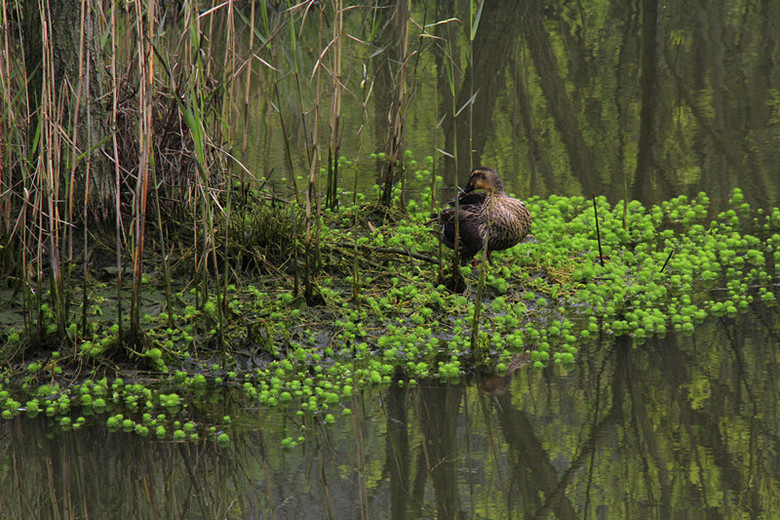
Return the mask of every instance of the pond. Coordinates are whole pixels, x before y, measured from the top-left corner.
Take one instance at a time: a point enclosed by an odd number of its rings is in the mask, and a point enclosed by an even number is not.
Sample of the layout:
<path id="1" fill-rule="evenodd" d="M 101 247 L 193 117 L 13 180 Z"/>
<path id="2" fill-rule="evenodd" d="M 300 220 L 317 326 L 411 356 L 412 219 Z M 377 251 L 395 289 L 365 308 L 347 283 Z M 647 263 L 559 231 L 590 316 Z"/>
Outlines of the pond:
<path id="1" fill-rule="evenodd" d="M 332 423 L 320 413 L 302 414 L 300 403 L 265 408 L 245 398 L 237 386 L 208 384 L 209 398 L 191 405 L 189 419 L 228 434 L 227 441 L 155 439 L 107 427 L 106 414 L 89 415 L 78 430 L 63 427 L 62 418 L 16 416 L 0 422 L 0 518 L 136 518 L 575 519 L 777 518 L 780 501 L 780 314 L 755 300 L 741 313 L 706 320 L 689 333 L 640 340 L 611 334 L 578 341 L 575 362 L 534 368 L 521 353 L 506 377 L 471 374 L 457 382 L 420 378 L 412 385 L 405 378 L 359 390 L 331 406 Z M 605 195 L 610 202 L 638 199 L 647 206 L 681 195 L 709 194 L 708 220 L 727 208 L 735 187 L 753 211 L 768 213 L 780 200 L 780 2 L 738 2 L 524 2 L 520 9 L 515 0 L 476 2 L 433 0 L 425 2 L 376 2 L 369 8 L 345 6 L 340 132 L 330 136 L 344 160 L 338 188 L 346 201 L 354 185 L 368 203 L 375 200 L 387 165 L 388 142 L 402 136 L 400 171 L 420 174 L 405 187 L 410 201 L 434 181 L 439 206 L 478 163 L 495 167 L 512 193 L 523 199 L 556 195 Z M 228 1 L 206 15 L 217 47 L 225 41 L 252 63 L 245 102 L 234 96 L 227 146 L 260 183 L 268 180 L 286 204 L 294 198 L 289 179 L 309 176 L 312 145 L 318 143 L 324 184 L 332 75 L 317 80 L 315 71 L 334 67 L 328 42 L 340 3 L 333 1 L 319 14 L 309 2 L 254 2 L 268 9 L 250 45 L 247 2 L 237 2 L 235 40 L 225 36 Z M 767 251 L 765 291 L 780 297 L 775 246 L 763 235 L 756 239 Z M 290 270 L 275 267 L 263 283 L 292 300 Z M 278 352 L 264 314 L 254 338 L 269 339 L 265 345 L 245 349 Z M 296 326 L 295 309 L 286 302 L 274 310 Z M 263 351 L 248 364 L 254 370 L 270 356 Z M 177 32 L 161 22 L 160 42 Z M 75 356 L 66 368 L 78 372 L 82 361 Z M 209 49 L 212 68 L 222 50 Z M 236 78 L 247 68 L 235 65 Z"/>
<path id="2" fill-rule="evenodd" d="M 212 405 L 233 415 L 230 445 L 221 447 L 212 442 L 158 442 L 94 425 L 69 433 L 43 420 L 18 419 L 0 422 L 0 505 L 6 518 L 257 518 L 280 519 L 323 518 L 453 519 L 458 518 L 771 518 L 780 508 L 780 409 L 780 348 L 778 315 L 757 307 L 736 319 L 709 320 L 691 336 L 674 335 L 637 345 L 626 339 L 593 341 L 572 369 L 516 370 L 513 376 L 448 384 L 426 381 L 411 389 L 396 384 L 361 394 L 340 405 L 351 410 L 332 425 L 274 410 L 247 409 L 229 395 Z M 290 449 L 280 448 L 285 437 L 303 441 Z"/>
<path id="3" fill-rule="evenodd" d="M 357 187 L 366 193 L 383 176 L 387 163 L 367 159 L 367 152 L 389 152 L 399 88 L 405 77 L 402 148 L 412 151 L 418 164 L 427 156 L 435 157 L 435 173 L 442 175 L 448 196 L 457 180 L 463 183 L 473 165 L 493 166 L 502 174 L 510 190 L 523 198 L 531 196 L 606 194 L 611 202 L 627 198 L 649 203 L 706 190 L 719 211 L 733 188 L 742 188 L 748 201 L 766 209 L 780 201 L 780 112 L 778 60 L 780 12 L 774 2 L 699 4 L 684 2 L 571 2 L 524 3 L 520 8 L 514 0 L 492 0 L 479 9 L 479 17 L 469 15 L 469 2 L 438 1 L 382 3 L 382 9 L 350 8 L 344 16 L 344 32 L 349 35 L 343 51 L 338 155 L 347 159 L 338 184 L 349 192 L 357 169 Z M 242 154 L 251 170 L 287 187 L 294 172 L 308 172 L 307 153 L 294 153 L 288 162 L 285 149 L 291 142 L 293 151 L 304 150 L 314 123 L 314 107 L 321 103 L 321 134 L 327 135 L 330 123 L 325 109 L 332 105 L 330 53 L 321 53 L 322 43 L 330 41 L 332 5 L 327 5 L 320 34 L 316 16 L 310 14 L 307 24 L 294 16 L 290 23 L 302 27 L 295 55 L 284 37 L 262 45 L 256 79 L 247 108 L 236 106 L 237 134 L 249 133 Z M 271 12 L 267 32 L 287 31 L 287 13 Z M 322 97 L 317 97 L 315 65 L 325 62 Z M 240 54 L 248 53 L 249 37 L 242 39 Z M 336 150 L 323 143 L 323 160 Z M 293 72 L 292 59 L 305 73 Z M 279 88 L 279 98 L 267 94 Z"/>

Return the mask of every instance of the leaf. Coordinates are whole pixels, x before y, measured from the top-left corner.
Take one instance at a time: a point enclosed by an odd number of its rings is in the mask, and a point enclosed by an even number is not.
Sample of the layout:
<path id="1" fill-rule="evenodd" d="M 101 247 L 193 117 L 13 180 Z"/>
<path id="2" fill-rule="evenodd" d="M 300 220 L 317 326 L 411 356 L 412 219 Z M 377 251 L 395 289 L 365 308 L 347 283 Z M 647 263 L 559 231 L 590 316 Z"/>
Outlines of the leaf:
<path id="1" fill-rule="evenodd" d="M 485 4 L 485 0 L 483 0 L 480 4 L 477 10 L 476 14 L 473 19 L 471 29 L 470 40 L 473 41 L 475 37 L 479 24 L 481 17 L 483 8 Z"/>

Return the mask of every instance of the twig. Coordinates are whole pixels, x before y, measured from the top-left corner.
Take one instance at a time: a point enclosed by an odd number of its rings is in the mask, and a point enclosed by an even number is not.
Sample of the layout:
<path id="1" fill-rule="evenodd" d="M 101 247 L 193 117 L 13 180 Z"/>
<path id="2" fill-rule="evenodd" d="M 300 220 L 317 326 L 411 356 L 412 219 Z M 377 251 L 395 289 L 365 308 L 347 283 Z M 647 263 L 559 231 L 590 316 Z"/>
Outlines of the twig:
<path id="1" fill-rule="evenodd" d="M 596 196 L 593 194 L 593 201 L 595 220 L 599 254 L 599 262 L 602 267 L 604 266 L 600 235 L 599 222 L 598 217 Z"/>
<path id="2" fill-rule="evenodd" d="M 661 268 L 660 267 L 659 273 L 662 273 L 667 265 L 671 259 L 677 248 L 676 245 L 670 252 Z"/>
<path id="3" fill-rule="evenodd" d="M 428 262 L 434 264 L 439 265 L 439 262 L 437 258 L 429 255 L 425 255 L 420 253 L 412 252 L 405 248 L 396 248 L 380 247 L 375 249 L 377 252 L 393 254 L 404 254 L 416 259 Z"/>
<path id="4" fill-rule="evenodd" d="M 423 261 L 437 265 L 439 265 L 439 260 L 433 256 L 411 251 L 406 248 L 377 247 L 375 248 L 371 248 L 371 251 L 379 253 L 396 254 L 404 255 Z M 353 243 L 347 243 L 339 242 L 335 246 L 346 248 L 351 250 L 355 247 Z M 362 245 L 361 248 L 365 250 L 369 248 L 369 246 Z"/>

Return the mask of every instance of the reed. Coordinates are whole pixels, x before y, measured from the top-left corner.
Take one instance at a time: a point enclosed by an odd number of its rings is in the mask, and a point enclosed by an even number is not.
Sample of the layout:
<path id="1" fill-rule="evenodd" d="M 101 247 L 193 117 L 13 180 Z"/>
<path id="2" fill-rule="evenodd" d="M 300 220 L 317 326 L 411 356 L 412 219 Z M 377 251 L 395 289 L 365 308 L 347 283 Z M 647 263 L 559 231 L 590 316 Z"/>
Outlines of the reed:
<path id="1" fill-rule="evenodd" d="M 357 132 L 358 136 L 358 150 L 355 161 L 352 191 L 352 205 L 353 217 L 352 221 L 353 237 L 352 243 L 353 249 L 352 280 L 352 301 L 359 304 L 360 288 L 358 243 L 359 234 L 358 229 L 359 215 L 357 203 L 358 182 L 360 169 L 360 162 L 367 125 L 369 120 L 367 106 L 372 93 L 374 84 L 373 80 L 368 77 L 366 65 L 364 63 L 363 68 L 362 79 L 360 83 L 361 111 L 361 123 Z"/>
<path id="2" fill-rule="evenodd" d="M 312 278 L 313 272 L 319 256 L 317 237 L 320 223 L 319 212 L 319 186 L 317 180 L 320 161 L 319 127 L 322 73 L 322 68 L 316 64 L 312 75 L 315 80 L 315 101 L 313 109 L 314 116 L 310 139 L 310 163 L 305 202 L 304 272 L 304 297 L 307 303 L 311 304 L 315 302 L 314 285 Z M 320 11 L 320 25 L 323 21 L 322 11 Z"/>
<path id="3" fill-rule="evenodd" d="M 472 317 L 471 340 L 471 346 L 472 350 L 482 361 L 481 357 L 485 353 L 485 349 L 481 349 L 479 343 L 480 321 L 482 305 L 485 289 L 485 282 L 487 274 L 489 243 L 488 239 L 492 225 L 493 209 L 493 193 L 491 190 L 490 195 L 490 204 L 488 212 L 487 227 L 484 237 L 479 268 L 478 284 Z"/>
<path id="4" fill-rule="evenodd" d="M 84 66 L 85 60 L 89 62 L 91 58 L 89 50 L 85 48 L 86 18 L 86 2 L 82 0 L 81 5 L 79 51 L 79 81 L 76 88 L 74 118 L 74 122 L 72 126 L 72 143 L 79 143 L 78 135 L 79 127 L 78 121 L 83 91 L 89 92 L 90 77 L 89 68 Z M 77 156 L 78 148 L 74 146 L 70 150 L 72 154 L 68 206 L 68 221 L 73 222 L 75 209 L 74 204 L 76 169 L 78 162 Z M 83 255 L 83 264 L 82 304 L 81 321 L 82 336 L 87 329 L 88 285 L 88 255 Z M 83 236 L 83 243 L 84 251 L 88 250 L 88 214 L 89 208 L 87 202 L 89 195 L 90 160 L 91 154 L 86 154 L 86 177 L 85 188 L 87 192 L 84 197 L 82 219 L 84 223 Z M 67 263 L 68 269 L 65 287 L 71 287 L 72 273 L 74 266 L 74 240 L 72 232 L 66 230 L 68 246 Z M 91 113 L 87 110 L 87 139 L 89 143 L 93 142 L 90 125 Z"/>
<path id="5" fill-rule="evenodd" d="M 244 91 L 241 115 L 242 115 L 243 131 L 241 146 L 241 159 L 242 163 L 246 164 L 247 158 L 250 119 L 249 112 L 253 72 L 254 58 L 251 54 L 254 50 L 254 43 L 256 35 L 256 2 L 252 2 L 250 7 L 249 26 L 249 38 L 248 47 L 250 54 L 243 65 L 245 75 L 244 78 Z M 241 201 L 246 203 L 246 180 L 243 169 L 240 169 L 239 178 L 241 189 Z M 261 9 L 264 14 L 265 26 L 266 34 L 268 29 L 267 24 L 266 2 L 261 2 Z"/>
<path id="6" fill-rule="evenodd" d="M 352 183 L 354 218 L 352 282 L 354 301 L 360 297 L 358 192 L 368 115 L 375 105 L 372 59 L 390 54 L 392 104 L 385 141 L 387 153 L 381 177 L 381 203 L 404 207 L 406 195 L 405 128 L 425 41 L 452 45 L 426 30 L 427 1 L 419 25 L 411 0 L 389 7 L 378 2 L 367 6 L 346 5 L 342 0 L 239 4 L 185 0 L 179 7 L 142 0 L 129 6 L 78 0 L 76 72 L 72 77 L 57 77 L 55 36 L 49 16 L 57 0 L 0 1 L 3 11 L 34 24 L 41 41 L 24 41 L 36 31 L 4 32 L 0 40 L 5 58 L 0 65 L 3 154 L 0 158 L 0 232 L 7 245 L 0 249 L 0 261 L 20 275 L 27 330 L 40 338 L 50 333 L 78 344 L 95 333 L 90 310 L 96 305 L 92 268 L 104 269 L 105 250 L 109 248 L 116 319 L 116 339 L 130 349 L 148 344 L 142 321 L 150 288 L 145 274 L 155 274 L 164 295 L 163 311 L 168 328 L 176 329 L 175 286 L 181 282 L 195 289 L 196 308 L 217 301 L 215 335 L 221 346 L 226 325 L 227 294 L 237 266 L 229 251 L 251 252 L 239 240 L 234 223 L 252 203 L 278 205 L 271 213 L 290 217 L 293 292 L 298 295 L 299 277 L 307 302 L 318 303 L 316 280 L 323 265 L 321 225 L 324 207 L 338 212 L 339 189 Z M 280 161 L 291 187 L 284 195 L 249 197 L 250 190 L 272 190 L 267 178 L 259 182 L 245 165 L 255 145 L 251 128 L 255 100 L 271 108 L 281 134 Z M 356 175 L 349 178 L 339 158 L 346 135 L 358 137 L 358 153 L 351 165 Z M 362 105 L 360 128 L 353 134 L 343 115 L 347 95 Z M 345 77 L 345 62 L 354 53 L 366 53 L 364 76 Z M 391 41 L 376 43 L 385 21 L 391 24 Z M 43 50 L 38 65 L 30 53 L 15 52 L 16 46 Z M 450 55 L 451 88 L 454 100 L 456 67 Z M 99 100 L 104 112 L 87 106 Z M 107 170 L 98 166 L 100 158 L 109 160 Z M 431 190 L 437 190 L 435 164 Z M 394 19 L 383 15 L 393 9 Z M 273 225 L 270 217 L 261 225 Z"/>
<path id="7" fill-rule="evenodd" d="M 331 101 L 329 119 L 328 165 L 326 195 L 326 208 L 335 209 L 338 204 L 337 192 L 338 184 L 339 155 L 341 136 L 340 126 L 342 98 L 342 56 L 344 21 L 344 11 L 343 0 L 336 0 L 332 3 L 334 11 L 333 36 L 323 52 L 331 52 L 331 67 L 330 71 L 331 81 Z"/>
<path id="8" fill-rule="evenodd" d="M 216 208 L 221 212 L 225 223 L 223 237 L 223 266 L 221 276 L 217 271 L 216 286 L 218 305 L 216 305 L 217 319 L 217 341 L 221 355 L 222 368 L 226 368 L 228 359 L 227 347 L 225 339 L 227 304 L 230 267 L 227 252 L 230 246 L 232 214 L 233 183 L 229 178 L 224 184 L 223 205 Z M 222 71 L 222 83 L 226 86 L 223 90 L 225 96 L 221 103 L 221 129 L 219 134 L 228 144 L 233 142 L 231 118 L 232 108 L 236 103 L 235 87 L 238 83 L 237 78 L 238 71 L 236 57 L 237 56 L 234 6 L 233 2 L 227 2 L 227 7 L 223 66 Z M 215 165 L 220 172 L 230 171 L 226 154 L 214 154 Z M 212 227 L 212 242 L 215 246 L 214 251 L 214 264 L 216 272 L 218 264 L 216 249 L 218 242 L 216 231 Z M 243 168 L 236 168 L 243 174 Z"/>
<path id="9" fill-rule="evenodd" d="M 484 0 L 480 3 L 479 7 L 475 9 L 474 0 L 469 0 L 469 37 L 468 52 L 469 74 L 468 126 L 469 138 L 469 170 L 474 168 L 473 157 L 474 153 L 473 138 L 473 101 L 476 96 L 474 89 L 474 55 L 473 51 L 474 43 L 481 16 Z M 482 353 L 485 349 L 479 349 L 480 318 L 485 285 L 488 247 L 488 241 L 489 229 L 492 224 L 493 192 L 490 192 L 490 207 L 488 213 L 488 219 L 482 251 L 479 273 L 479 279 L 472 321 L 471 342 L 471 347 L 474 353 Z"/>
<path id="10" fill-rule="evenodd" d="M 452 48 L 452 39 L 446 39 L 445 48 L 444 64 L 450 97 L 452 140 L 453 149 L 447 154 L 453 161 L 453 171 L 458 172 L 458 166 L 457 126 L 456 122 L 458 113 L 456 87 L 456 71 Z M 462 286 L 462 280 L 459 274 L 460 258 L 459 250 L 460 246 L 459 192 L 459 186 L 457 173 L 453 177 L 453 186 L 455 214 L 455 235 L 453 247 L 454 254 L 453 254 L 451 267 L 452 273 L 452 281 L 451 285 L 454 292 L 458 292 L 460 284 Z"/>
<path id="11" fill-rule="evenodd" d="M 480 2 L 478 7 L 474 5 L 474 0 L 469 0 L 469 29 L 468 52 L 468 60 L 470 72 L 469 79 L 468 125 L 469 137 L 469 170 L 473 169 L 475 166 L 473 162 L 474 149 L 473 142 L 473 101 L 476 95 L 474 88 L 474 40 L 476 36 L 481 16 L 485 1 Z"/>
<path id="12" fill-rule="evenodd" d="M 315 2 L 311 0 L 295 5 L 289 0 L 287 0 L 288 12 L 289 19 L 286 24 L 289 28 L 287 32 L 289 36 L 289 44 L 284 51 L 292 67 L 290 73 L 293 78 L 295 86 L 295 94 L 298 107 L 298 111 L 304 135 L 307 139 L 311 139 L 311 134 L 318 130 L 309 128 L 304 107 L 303 90 L 301 84 L 301 60 L 296 29 L 295 17 L 301 10 L 304 14 L 300 17 L 302 29 L 306 15 Z M 296 200 L 300 205 L 299 192 L 295 173 L 293 169 L 291 172 L 291 178 L 293 185 L 293 189 L 296 194 Z M 305 151 L 309 168 L 314 158 L 311 146 L 306 146 Z M 319 95 L 319 88 L 316 88 L 316 94 Z"/>
<path id="13" fill-rule="evenodd" d="M 146 217 L 149 182 L 154 164 L 152 148 L 152 140 L 154 136 L 154 127 L 152 123 L 152 88 L 154 81 L 153 59 L 151 44 L 154 40 L 154 13 L 155 3 L 151 2 L 144 7 L 141 2 L 136 2 L 134 6 L 136 15 L 137 51 L 139 70 L 138 98 L 140 115 L 138 129 L 139 150 L 137 175 L 133 201 L 133 280 L 129 332 L 133 342 L 141 336 L 140 313 L 143 272 L 144 247 L 146 238 Z"/>
<path id="14" fill-rule="evenodd" d="M 395 98 L 392 102 L 390 115 L 388 119 L 387 158 L 380 202 L 387 207 L 391 206 L 393 189 L 396 180 L 399 158 L 403 161 L 404 129 L 409 99 L 407 92 L 408 71 L 407 67 L 409 59 L 408 52 L 411 0 L 407 0 L 397 3 L 395 17 L 403 22 L 397 22 L 400 32 L 398 40 L 400 46 L 399 53 L 399 60 L 400 64 L 395 79 Z M 403 202 L 403 188 L 400 195 Z"/>
<path id="15" fill-rule="evenodd" d="M 110 61 L 111 81 L 111 139 L 113 156 L 114 174 L 115 249 L 116 269 L 117 273 L 116 288 L 117 329 L 120 340 L 124 337 L 123 310 L 123 259 L 121 195 L 121 171 L 119 157 L 118 130 L 118 116 L 119 88 L 117 56 L 118 47 L 117 42 L 118 31 L 116 15 L 117 5 L 113 4 L 110 10 L 110 18 L 109 29 L 111 37 L 111 57 Z"/>

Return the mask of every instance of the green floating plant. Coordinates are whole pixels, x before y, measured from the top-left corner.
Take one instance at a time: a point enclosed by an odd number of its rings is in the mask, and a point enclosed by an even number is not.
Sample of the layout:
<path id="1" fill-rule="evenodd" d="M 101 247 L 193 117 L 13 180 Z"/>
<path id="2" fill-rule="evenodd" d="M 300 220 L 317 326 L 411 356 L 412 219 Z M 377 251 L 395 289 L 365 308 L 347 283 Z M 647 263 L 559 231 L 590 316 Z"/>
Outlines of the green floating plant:
<path id="1" fill-rule="evenodd" d="M 73 354 L 34 358 L 6 373 L 0 392 L 0 413 L 4 419 L 44 413 L 64 428 L 76 429 L 90 415 L 101 414 L 109 429 L 186 442 L 204 438 L 227 446 L 231 421 L 222 413 L 198 422 L 191 421 L 192 402 L 202 403 L 225 392 L 239 392 L 245 400 L 259 407 L 286 406 L 303 416 L 317 415 L 327 424 L 352 413 L 345 402 L 366 387 L 398 381 L 413 386 L 423 379 L 453 380 L 475 371 L 509 372 L 512 360 L 520 356 L 536 369 L 576 364 L 578 351 L 596 336 L 629 336 L 638 346 L 649 338 L 676 332 L 690 335 L 708 316 L 733 317 L 756 304 L 777 305 L 780 264 L 780 209 L 753 211 L 738 189 L 731 193 L 729 208 L 716 214 L 707 195 L 681 196 L 647 207 L 636 201 L 612 205 L 602 196 L 590 201 L 580 197 L 532 198 L 526 202 L 534 218 L 531 240 L 494 255 L 494 265 L 487 269 L 475 353 L 470 340 L 480 269 L 460 268 L 468 290 L 461 294 L 450 293 L 439 278 L 436 240 L 428 228 L 431 188 L 416 201 L 407 201 L 406 213 L 354 225 L 352 213 L 346 220 L 341 212 L 371 213 L 365 206 L 330 211 L 322 220 L 323 270 L 315 281 L 322 297 L 321 305 L 308 307 L 295 295 L 292 279 L 282 275 L 225 288 L 231 324 L 221 332 L 226 350 L 213 349 L 218 335 L 214 325 L 223 303 L 213 297 L 197 303 L 197 292 L 183 291 L 175 295 L 181 306 L 170 310 L 174 326 L 166 312 L 147 313 L 149 347 L 118 358 L 140 370 L 112 380 L 97 375 L 72 385 L 63 385 L 63 367 L 79 364 L 89 367 L 115 366 L 119 329 L 94 307 L 94 320 L 85 338 L 77 338 L 79 327 L 66 328 L 76 345 Z M 359 245 L 360 299 L 353 299 L 353 242 Z M 429 160 L 408 165 L 408 174 L 430 179 Z M 25 339 L 17 330 L 5 334 L 6 345 L 18 347 Z M 287 450 L 299 444 L 303 438 L 288 436 L 281 443 Z M 54 319 L 51 309 L 44 304 L 41 315 L 48 324 Z"/>

